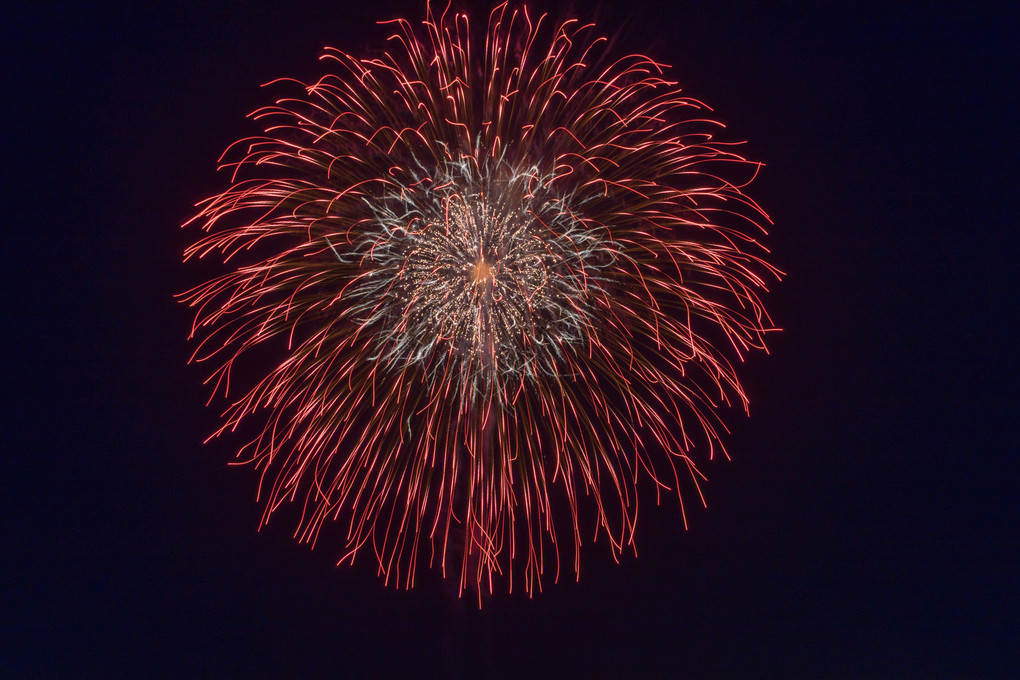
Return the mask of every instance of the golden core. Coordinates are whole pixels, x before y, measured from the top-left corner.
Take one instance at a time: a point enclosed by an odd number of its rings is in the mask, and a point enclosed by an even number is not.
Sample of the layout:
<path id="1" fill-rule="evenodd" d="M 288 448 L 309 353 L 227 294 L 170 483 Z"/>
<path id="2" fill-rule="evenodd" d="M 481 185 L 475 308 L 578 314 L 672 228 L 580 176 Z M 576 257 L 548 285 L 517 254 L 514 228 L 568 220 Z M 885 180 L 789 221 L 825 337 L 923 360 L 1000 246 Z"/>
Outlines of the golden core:
<path id="1" fill-rule="evenodd" d="M 473 283 L 480 285 L 490 282 L 492 280 L 494 273 L 494 268 L 482 257 L 477 263 L 473 269 L 471 275 Z"/>

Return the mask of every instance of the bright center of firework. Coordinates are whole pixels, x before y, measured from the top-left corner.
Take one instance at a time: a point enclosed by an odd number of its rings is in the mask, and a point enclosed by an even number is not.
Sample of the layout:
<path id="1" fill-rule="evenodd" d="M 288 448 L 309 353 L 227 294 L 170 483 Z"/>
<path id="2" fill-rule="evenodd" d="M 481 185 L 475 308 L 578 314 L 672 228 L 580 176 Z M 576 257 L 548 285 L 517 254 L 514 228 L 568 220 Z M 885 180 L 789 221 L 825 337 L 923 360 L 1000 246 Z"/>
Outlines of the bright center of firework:
<path id="1" fill-rule="evenodd" d="M 581 210 L 548 188 L 536 170 L 517 171 L 500 164 L 480 168 L 472 163 L 455 163 L 428 183 L 420 181 L 373 201 L 378 227 L 368 234 L 357 252 L 358 262 L 367 269 L 364 280 L 351 294 L 361 298 L 362 324 L 377 338 L 380 366 L 391 371 L 423 370 L 426 384 L 448 383 L 455 374 L 463 402 L 499 393 L 540 377 L 570 373 L 570 357 L 590 339 L 594 297 L 603 295 L 601 271 L 616 259 L 598 233 L 577 220 Z"/>
<path id="2" fill-rule="evenodd" d="M 476 286 L 483 286 L 490 283 L 494 275 L 494 268 L 483 256 L 476 264 L 472 270 L 471 279 Z"/>

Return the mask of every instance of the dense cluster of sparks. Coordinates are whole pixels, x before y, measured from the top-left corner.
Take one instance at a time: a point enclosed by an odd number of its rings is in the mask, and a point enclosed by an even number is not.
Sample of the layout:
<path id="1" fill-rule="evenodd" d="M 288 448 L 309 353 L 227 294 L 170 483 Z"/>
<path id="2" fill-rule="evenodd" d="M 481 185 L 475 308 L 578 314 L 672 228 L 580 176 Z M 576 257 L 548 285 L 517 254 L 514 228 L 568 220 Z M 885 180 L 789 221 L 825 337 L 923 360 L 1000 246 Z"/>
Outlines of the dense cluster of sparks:
<path id="1" fill-rule="evenodd" d="M 576 574 L 582 542 L 603 539 L 616 556 L 633 543 L 640 477 L 647 477 L 657 499 L 665 489 L 680 496 L 683 478 L 697 491 L 700 474 L 691 455 L 697 443 L 709 459 L 720 446 L 719 404 L 748 402 L 729 359 L 760 347 L 772 325 L 757 296 L 778 272 L 762 259 L 763 212 L 741 191 L 758 169 L 712 136 L 720 126 L 703 118 L 705 108 L 663 77 L 663 66 L 640 54 L 607 61 L 593 27 L 574 20 L 556 25 L 505 3 L 494 9 L 478 35 L 464 13 L 428 11 L 420 27 L 398 19 L 393 49 L 370 59 L 327 50 L 336 71 L 255 113 L 265 134 L 235 143 L 224 156 L 232 186 L 204 202 L 194 220 L 207 233 L 186 251 L 186 259 L 217 254 L 227 271 L 181 295 L 195 310 L 196 361 L 213 361 L 213 393 L 231 397 L 219 435 L 253 416 L 259 431 L 238 455 L 260 467 L 266 518 L 286 504 L 298 505 L 297 538 L 341 540 L 340 563 L 369 551 L 387 581 L 411 587 L 418 566 L 432 565 L 466 585 L 540 588 L 544 572 L 560 573 L 563 542 L 569 543 Z M 231 374 L 249 383 L 239 398 L 230 391 Z"/>
<path id="2" fill-rule="evenodd" d="M 612 249 L 599 236 L 602 232 L 579 223 L 569 209 L 570 197 L 565 199 L 543 182 L 536 169 L 516 170 L 497 163 L 477 168 L 477 156 L 460 159 L 421 190 L 402 186 L 400 194 L 380 197 L 373 201 L 377 226 L 346 252 L 335 249 L 338 260 L 355 265 L 372 264 L 347 294 L 361 325 L 375 329 L 376 359 L 395 372 L 416 363 L 431 390 L 451 386 L 464 413 L 479 400 L 495 399 L 501 405 L 513 404 L 514 394 L 543 378 L 561 375 L 575 350 L 591 337 L 596 295 L 606 295 L 600 286 L 600 271 L 612 263 Z"/>

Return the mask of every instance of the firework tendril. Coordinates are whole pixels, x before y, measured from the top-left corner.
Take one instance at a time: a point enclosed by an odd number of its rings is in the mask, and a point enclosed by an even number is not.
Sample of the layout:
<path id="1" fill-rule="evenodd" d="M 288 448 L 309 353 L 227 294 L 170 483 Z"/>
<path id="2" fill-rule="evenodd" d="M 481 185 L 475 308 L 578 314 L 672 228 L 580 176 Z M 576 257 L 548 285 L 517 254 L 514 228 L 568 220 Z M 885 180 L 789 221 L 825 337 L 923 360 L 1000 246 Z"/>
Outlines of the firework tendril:
<path id="1" fill-rule="evenodd" d="M 748 403 L 733 366 L 775 329 L 758 297 L 779 275 L 759 242 L 769 217 L 743 192 L 759 168 L 716 137 L 722 126 L 706 118 L 708 107 L 683 95 L 659 63 L 638 54 L 610 60 L 593 25 L 573 20 L 559 25 L 505 3 L 492 11 L 483 32 L 477 32 L 466 14 L 428 9 L 420 26 L 398 18 L 390 50 L 365 59 L 328 48 L 322 58 L 332 71 L 313 84 L 273 81 L 297 93 L 253 113 L 264 134 L 234 143 L 220 161 L 232 173 L 229 189 L 201 203 L 192 223 L 206 232 L 185 252 L 185 260 L 213 255 L 225 272 L 180 296 L 195 312 L 193 361 L 212 362 L 212 395 L 229 399 L 217 437 L 251 418 L 257 433 L 237 454 L 260 469 L 264 520 L 286 504 L 298 507 L 297 539 L 339 538 L 340 564 L 370 552 L 387 582 L 410 588 L 423 564 L 437 568 L 460 587 L 541 589 L 543 576 L 559 577 L 565 560 L 579 573 L 581 544 L 601 540 L 616 555 L 633 548 L 639 484 L 655 497 L 700 491 L 694 452 L 709 460 L 722 449 L 720 406 Z M 230 374 L 247 383 L 235 396 Z"/>

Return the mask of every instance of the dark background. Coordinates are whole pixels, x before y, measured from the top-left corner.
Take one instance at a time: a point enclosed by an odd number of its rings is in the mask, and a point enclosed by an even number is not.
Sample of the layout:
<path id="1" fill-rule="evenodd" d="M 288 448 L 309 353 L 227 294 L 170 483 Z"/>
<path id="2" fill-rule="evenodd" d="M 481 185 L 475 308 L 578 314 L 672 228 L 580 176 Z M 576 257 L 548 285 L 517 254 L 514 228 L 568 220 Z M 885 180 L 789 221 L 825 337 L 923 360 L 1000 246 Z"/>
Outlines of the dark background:
<path id="1" fill-rule="evenodd" d="M 484 610 L 448 605 L 441 584 L 426 576 L 412 593 L 384 588 L 370 566 L 334 568 L 332 552 L 296 545 L 282 521 L 259 533 L 254 470 L 228 467 L 233 440 L 202 445 L 219 411 L 206 408 L 202 371 L 186 366 L 188 315 L 171 297 L 197 281 L 178 260 L 191 235 L 179 229 L 196 201 L 224 188 L 214 162 L 227 143 L 256 130 L 243 116 L 273 96 L 257 86 L 278 76 L 317 78 L 319 51 L 326 43 L 355 52 L 381 44 L 389 31 L 373 22 L 399 15 L 421 17 L 419 2 L 196 3 L 194 7 L 43 3 L 4 17 L 3 279 L 4 421 L 0 627 L 0 677 L 629 677 L 696 678 L 1019 678 L 1016 320 L 1017 231 L 1016 14 L 1006 2 L 855 7 L 870 3 L 630 2 L 603 6 L 600 26 L 667 63 L 690 94 L 709 103 L 766 169 L 752 192 L 776 220 L 770 244 L 786 278 L 767 301 L 783 333 L 773 338 L 772 355 L 755 357 L 743 368 L 753 413 L 729 412 L 731 461 L 708 464 L 708 511 L 696 507 L 684 532 L 674 503 L 642 511 L 638 556 L 614 565 L 604 549 L 586 552 L 579 583 L 568 577 L 531 600 L 521 594 L 492 598 Z M 591 14 L 579 3 L 564 14 Z"/>

